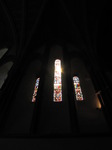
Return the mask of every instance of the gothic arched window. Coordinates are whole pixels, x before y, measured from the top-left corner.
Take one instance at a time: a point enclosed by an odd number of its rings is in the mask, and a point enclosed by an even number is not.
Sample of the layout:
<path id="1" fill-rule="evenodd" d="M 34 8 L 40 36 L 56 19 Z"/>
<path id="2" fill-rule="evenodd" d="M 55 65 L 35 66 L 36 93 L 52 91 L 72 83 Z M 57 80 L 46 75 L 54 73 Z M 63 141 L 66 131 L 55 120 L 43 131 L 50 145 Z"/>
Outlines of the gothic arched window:
<path id="1" fill-rule="evenodd" d="M 79 101 L 83 100 L 83 95 L 81 90 L 79 78 L 76 76 L 74 76 L 73 79 L 75 92 L 76 98 L 76 100 L 81 100 Z"/>
<path id="2" fill-rule="evenodd" d="M 62 100 L 62 89 L 61 76 L 61 60 L 57 59 L 56 58 L 54 65 L 54 90 L 53 101 L 56 102 L 61 102 Z"/>
<path id="3" fill-rule="evenodd" d="M 37 78 L 34 89 L 33 97 L 32 98 L 32 102 L 35 102 L 36 100 L 37 93 L 39 85 L 40 78 Z"/>

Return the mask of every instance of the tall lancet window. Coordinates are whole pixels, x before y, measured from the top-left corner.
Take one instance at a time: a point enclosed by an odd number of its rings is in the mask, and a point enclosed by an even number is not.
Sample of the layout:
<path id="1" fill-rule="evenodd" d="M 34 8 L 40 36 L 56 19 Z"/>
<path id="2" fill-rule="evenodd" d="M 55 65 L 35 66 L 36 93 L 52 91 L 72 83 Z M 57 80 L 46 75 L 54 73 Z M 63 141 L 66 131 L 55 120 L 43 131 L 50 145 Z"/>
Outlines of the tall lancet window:
<path id="1" fill-rule="evenodd" d="M 37 78 L 34 89 L 34 92 L 32 98 L 32 102 L 35 102 L 36 100 L 37 93 L 39 84 L 40 78 Z"/>
<path id="2" fill-rule="evenodd" d="M 76 100 L 82 101 L 83 99 L 83 95 L 81 90 L 79 78 L 76 76 L 74 76 L 73 79 L 75 92 L 76 98 Z"/>
<path id="3" fill-rule="evenodd" d="M 56 61 L 55 59 L 54 68 L 54 90 L 53 101 L 56 102 L 61 102 L 62 100 L 62 89 L 61 76 L 61 60 L 57 59 Z"/>

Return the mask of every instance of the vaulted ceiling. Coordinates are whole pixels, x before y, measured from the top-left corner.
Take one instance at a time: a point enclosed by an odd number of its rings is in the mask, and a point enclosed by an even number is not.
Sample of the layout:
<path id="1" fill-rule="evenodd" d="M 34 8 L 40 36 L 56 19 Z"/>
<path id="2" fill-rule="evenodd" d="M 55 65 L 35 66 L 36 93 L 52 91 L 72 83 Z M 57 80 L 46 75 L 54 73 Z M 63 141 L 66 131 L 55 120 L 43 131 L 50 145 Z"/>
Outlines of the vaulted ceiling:
<path id="1" fill-rule="evenodd" d="M 87 52 L 90 53 L 96 57 L 103 68 L 111 68 L 111 42 L 112 38 L 111 36 L 112 30 L 111 25 L 112 27 L 112 18 L 111 16 L 112 10 L 110 2 L 106 0 L 99 1 L 91 0 L 81 0 L 75 1 L 65 0 L 67 1 L 61 0 L 21 0 L 0 0 L 0 48 L 7 46 L 7 47 L 11 47 L 15 46 L 15 50 L 17 55 L 28 52 L 32 53 L 33 49 L 35 50 L 39 46 L 52 41 L 62 41 L 74 44 L 77 48 L 82 49 L 87 49 Z"/>

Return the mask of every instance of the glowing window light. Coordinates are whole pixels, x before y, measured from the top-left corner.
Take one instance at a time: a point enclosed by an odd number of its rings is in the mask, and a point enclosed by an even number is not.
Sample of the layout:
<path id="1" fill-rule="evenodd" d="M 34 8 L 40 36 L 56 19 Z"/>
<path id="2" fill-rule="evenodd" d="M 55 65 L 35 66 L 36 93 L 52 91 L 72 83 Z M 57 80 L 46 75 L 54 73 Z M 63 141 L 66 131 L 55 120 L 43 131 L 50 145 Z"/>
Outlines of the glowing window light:
<path id="1" fill-rule="evenodd" d="M 79 78 L 76 76 L 74 76 L 73 79 L 75 92 L 76 98 L 76 100 L 82 101 L 83 99 L 83 95 L 81 90 Z"/>
<path id="2" fill-rule="evenodd" d="M 40 78 L 37 78 L 35 85 L 34 92 L 32 98 L 32 102 L 35 102 L 36 100 L 37 93 L 39 84 Z"/>
<path id="3" fill-rule="evenodd" d="M 55 68 L 54 71 L 54 90 L 53 101 L 56 102 L 61 102 L 62 100 L 62 90 L 61 77 L 61 62 L 58 58 L 56 61 L 55 59 L 54 68 Z"/>

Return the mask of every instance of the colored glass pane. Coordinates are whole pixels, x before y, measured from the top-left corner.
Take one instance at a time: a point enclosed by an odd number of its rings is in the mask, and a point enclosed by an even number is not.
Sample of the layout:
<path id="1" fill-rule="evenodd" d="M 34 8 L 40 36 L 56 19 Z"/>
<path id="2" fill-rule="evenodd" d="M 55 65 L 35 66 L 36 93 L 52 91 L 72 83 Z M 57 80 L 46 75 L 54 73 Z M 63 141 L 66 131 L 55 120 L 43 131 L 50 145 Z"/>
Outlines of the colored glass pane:
<path id="1" fill-rule="evenodd" d="M 73 77 L 74 86 L 75 90 L 76 100 L 83 100 L 83 95 L 81 90 L 79 78 L 76 76 Z"/>
<path id="2" fill-rule="evenodd" d="M 32 99 L 32 102 L 35 102 L 36 100 L 37 93 L 39 84 L 40 78 L 37 78 L 35 85 L 34 91 Z"/>
<path id="3" fill-rule="evenodd" d="M 62 100 L 62 90 L 61 77 L 61 61 L 57 59 L 56 61 L 55 59 L 54 69 L 55 67 L 54 72 L 54 94 L 53 99 L 54 97 L 53 101 L 56 102 L 61 102 Z"/>

